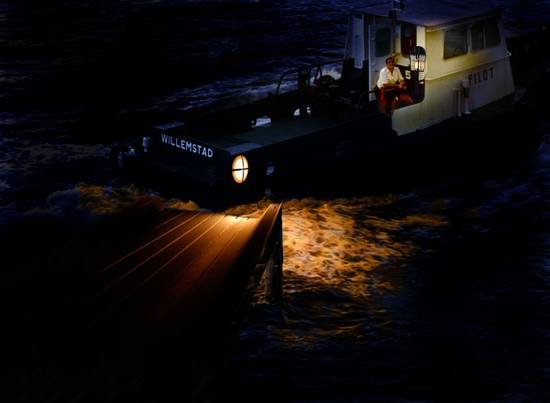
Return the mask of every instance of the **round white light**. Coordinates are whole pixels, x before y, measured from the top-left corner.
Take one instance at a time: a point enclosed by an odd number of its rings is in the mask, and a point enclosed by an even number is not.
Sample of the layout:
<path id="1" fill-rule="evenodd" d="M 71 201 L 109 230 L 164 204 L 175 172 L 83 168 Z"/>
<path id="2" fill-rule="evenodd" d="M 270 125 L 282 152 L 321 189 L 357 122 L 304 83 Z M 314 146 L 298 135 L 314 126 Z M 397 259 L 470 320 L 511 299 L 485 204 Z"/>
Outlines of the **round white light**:
<path id="1" fill-rule="evenodd" d="M 233 161 L 232 166 L 232 175 L 235 182 L 239 184 L 244 183 L 247 179 L 249 167 L 247 159 L 242 155 L 237 155 Z"/>

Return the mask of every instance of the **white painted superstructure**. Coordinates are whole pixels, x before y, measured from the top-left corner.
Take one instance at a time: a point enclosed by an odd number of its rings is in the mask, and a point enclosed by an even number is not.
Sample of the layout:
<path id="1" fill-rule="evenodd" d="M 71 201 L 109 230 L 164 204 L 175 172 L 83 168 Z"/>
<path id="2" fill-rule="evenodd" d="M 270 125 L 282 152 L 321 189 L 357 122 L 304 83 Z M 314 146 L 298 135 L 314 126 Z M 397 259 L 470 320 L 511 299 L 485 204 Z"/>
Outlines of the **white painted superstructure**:
<path id="1" fill-rule="evenodd" d="M 506 47 L 500 10 L 489 5 L 477 5 L 467 8 L 462 4 L 454 6 L 450 4 L 433 7 L 433 1 L 407 2 L 405 11 L 389 11 L 387 6 L 375 6 L 353 12 L 350 18 L 350 32 L 347 49 L 347 57 L 363 58 L 362 63 L 368 64 L 370 89 L 374 89 L 380 72 L 388 56 L 394 56 L 397 65 L 417 91 L 416 102 L 412 105 L 399 107 L 392 113 L 392 127 L 400 135 L 417 131 L 497 101 L 513 93 L 514 87 L 510 63 L 510 54 Z M 419 46 L 425 49 L 426 57 L 425 70 L 421 72 L 412 72 L 409 54 L 412 46 Z"/>

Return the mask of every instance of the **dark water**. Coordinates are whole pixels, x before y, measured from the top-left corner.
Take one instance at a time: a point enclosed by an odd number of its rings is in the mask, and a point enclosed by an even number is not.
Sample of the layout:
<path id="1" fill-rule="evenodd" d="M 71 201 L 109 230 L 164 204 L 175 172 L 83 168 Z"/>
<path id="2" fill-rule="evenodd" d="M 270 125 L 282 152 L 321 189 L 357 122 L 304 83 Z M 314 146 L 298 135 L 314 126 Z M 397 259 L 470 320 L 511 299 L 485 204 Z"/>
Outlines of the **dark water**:
<path id="1" fill-rule="evenodd" d="M 285 302 L 281 309 L 265 304 L 260 293 L 240 333 L 233 356 L 212 394 L 213 401 L 550 401 L 550 381 L 550 126 L 546 117 L 537 126 L 544 140 L 534 153 L 502 167 L 466 177 L 454 177 L 408 190 L 329 200 L 292 198 L 284 202 Z M 104 163 L 111 142 L 141 133 L 151 124 L 174 116 L 178 108 L 207 103 L 220 96 L 268 91 L 280 73 L 296 64 L 342 56 L 348 8 L 368 3 L 356 1 L 276 1 L 206 4 L 202 2 L 136 0 L 60 1 L 2 0 L 0 4 L 0 225 L 24 217 L 29 220 L 50 217 L 79 224 L 110 213 L 155 190 L 139 189 L 111 179 Z M 549 1 L 502 1 L 507 30 L 515 33 L 537 28 L 550 19 Z M 43 391 L 44 400 L 57 395 L 54 386 L 39 382 L 25 386 Z M 256 205 L 237 206 L 235 212 L 254 212 Z M 166 204 L 191 206 L 187 201 L 167 200 Z"/>
<path id="2" fill-rule="evenodd" d="M 548 401 L 550 390 L 548 384 L 549 257 L 548 202 L 549 204 L 547 143 L 532 161 L 503 178 L 478 182 L 458 182 L 443 188 L 419 189 L 413 193 L 324 201 L 310 199 L 289 201 L 284 204 L 285 256 L 285 302 L 282 312 L 262 302 L 261 295 L 242 332 L 220 401 L 224 400 L 227 388 L 236 397 L 254 402 L 258 393 L 268 393 L 267 401 Z"/>

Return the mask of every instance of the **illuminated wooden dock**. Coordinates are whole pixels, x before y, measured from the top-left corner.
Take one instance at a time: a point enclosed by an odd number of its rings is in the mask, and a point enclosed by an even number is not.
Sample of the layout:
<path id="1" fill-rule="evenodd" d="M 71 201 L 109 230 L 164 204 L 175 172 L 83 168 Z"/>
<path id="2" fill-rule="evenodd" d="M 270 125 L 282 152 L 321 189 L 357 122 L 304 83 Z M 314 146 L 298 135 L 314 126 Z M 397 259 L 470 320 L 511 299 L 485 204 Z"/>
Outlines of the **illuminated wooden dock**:
<path id="1" fill-rule="evenodd" d="M 149 326 L 169 321 L 189 320 L 202 315 L 215 305 L 220 295 L 224 295 L 223 305 L 229 305 L 239 296 L 251 275 L 255 273 L 256 267 L 263 268 L 271 261 L 282 258 L 274 255 L 280 247 L 281 210 L 280 206 L 270 205 L 260 218 L 245 218 L 206 212 L 171 212 L 164 221 L 153 228 L 140 243 L 125 251 L 92 274 L 88 308 L 98 317 L 111 313 L 113 309 L 135 309 L 139 303 L 143 322 Z"/>
<path id="2" fill-rule="evenodd" d="M 41 324 L 36 325 L 48 334 L 44 349 L 51 350 L 50 343 L 55 343 L 56 355 L 70 363 L 76 358 L 78 363 L 92 373 L 100 373 L 107 368 L 120 368 L 135 377 L 133 381 L 149 401 L 200 401 L 212 375 L 228 353 L 251 297 L 263 276 L 268 300 L 282 301 L 282 205 L 271 204 L 259 218 L 237 217 L 219 213 L 166 210 L 147 217 L 126 217 L 121 221 L 111 222 L 61 248 L 52 266 L 64 266 L 60 273 L 38 285 L 32 305 Z M 76 391 L 96 389 L 98 380 L 92 377 L 79 386 L 74 384 Z M 129 359 L 140 363 L 136 370 L 128 370 L 125 366 Z M 128 401 L 124 390 L 119 388 L 117 401 Z M 75 393 L 67 390 L 67 401 Z"/>

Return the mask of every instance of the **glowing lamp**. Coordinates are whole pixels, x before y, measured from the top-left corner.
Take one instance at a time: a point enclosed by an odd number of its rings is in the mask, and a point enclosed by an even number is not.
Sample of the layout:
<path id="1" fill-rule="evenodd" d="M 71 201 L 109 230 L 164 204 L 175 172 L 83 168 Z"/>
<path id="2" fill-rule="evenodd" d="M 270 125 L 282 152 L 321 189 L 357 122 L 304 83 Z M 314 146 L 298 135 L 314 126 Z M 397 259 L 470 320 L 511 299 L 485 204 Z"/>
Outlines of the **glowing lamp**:
<path id="1" fill-rule="evenodd" d="M 241 184 L 245 182 L 247 178 L 248 174 L 249 168 L 248 162 L 245 156 L 241 155 L 237 155 L 233 161 L 232 166 L 232 175 L 233 179 L 236 183 Z"/>
<path id="2" fill-rule="evenodd" d="M 410 67 L 411 71 L 424 72 L 425 68 L 426 60 L 426 53 L 424 48 L 419 46 L 415 46 L 411 51 L 409 56 L 410 60 Z"/>

